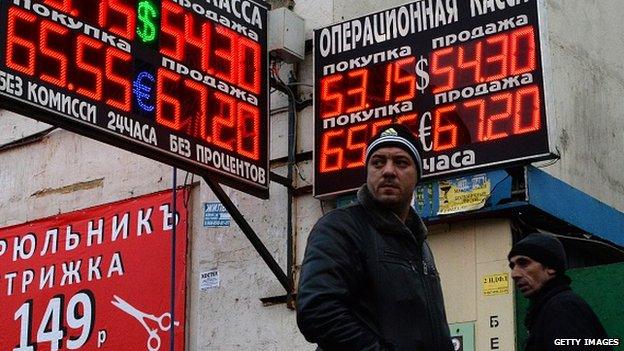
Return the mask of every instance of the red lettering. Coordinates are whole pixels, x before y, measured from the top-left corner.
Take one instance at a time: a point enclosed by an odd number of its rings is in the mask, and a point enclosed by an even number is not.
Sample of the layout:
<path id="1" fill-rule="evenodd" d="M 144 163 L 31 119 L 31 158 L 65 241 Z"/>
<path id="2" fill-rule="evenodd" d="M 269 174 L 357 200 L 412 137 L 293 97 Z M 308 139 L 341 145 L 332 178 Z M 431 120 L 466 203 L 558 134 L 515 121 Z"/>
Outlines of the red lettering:
<path id="1" fill-rule="evenodd" d="M 342 82 L 342 75 L 338 74 L 334 75 L 328 76 L 321 79 L 321 106 L 320 110 L 322 119 L 339 115 L 343 109 L 343 95 L 338 92 L 333 92 L 330 90 L 338 90 L 341 84 L 335 84 Z"/>
<path id="2" fill-rule="evenodd" d="M 40 45 L 39 45 L 42 55 L 51 59 L 43 65 L 44 69 L 49 70 L 54 69 L 54 65 L 59 68 L 55 70 L 56 75 L 41 73 L 39 78 L 42 80 L 56 85 L 65 88 L 67 84 L 67 69 L 68 61 L 65 53 L 56 50 L 51 46 L 49 44 L 49 34 L 55 34 L 58 36 L 64 36 L 70 33 L 68 29 L 52 22 L 46 21 L 42 21 L 40 27 Z M 55 64 L 54 64 L 50 61 L 55 61 Z"/>
<path id="3" fill-rule="evenodd" d="M 519 89 L 516 93 L 515 102 L 514 107 L 515 105 L 514 123 L 513 130 L 514 134 L 521 134 L 536 131 L 541 128 L 540 109 L 541 106 L 540 95 L 537 85 L 533 85 Z M 529 116 L 528 120 L 523 116 Z"/>
<path id="4" fill-rule="evenodd" d="M 159 97 L 156 102 L 156 122 L 164 126 L 177 131 L 181 129 L 181 109 L 180 102 L 176 97 L 175 92 L 179 90 L 179 82 L 181 78 L 178 74 L 159 67 L 157 75 L 157 96 Z"/>
<path id="5" fill-rule="evenodd" d="M 456 115 L 457 105 L 450 105 L 439 108 L 435 111 L 434 118 L 433 141 L 433 150 L 436 151 L 451 149 L 457 146 L 457 126 L 446 118 L 447 114 Z"/>
<path id="6" fill-rule="evenodd" d="M 320 163 L 320 172 L 322 173 L 336 171 L 343 168 L 343 148 L 340 146 L 335 146 L 337 140 L 339 141 L 344 134 L 344 129 L 338 129 L 340 130 L 335 130 L 324 133 L 321 150 Z"/>
<path id="7" fill-rule="evenodd" d="M 214 54 L 215 58 L 213 63 L 216 70 L 216 76 L 229 82 L 237 82 L 237 71 L 235 68 L 237 62 L 236 55 L 236 48 L 237 34 L 231 30 L 221 26 L 217 26 L 216 31 L 217 37 L 215 43 L 220 44 L 215 46 Z"/>
<path id="8" fill-rule="evenodd" d="M 184 10 L 180 7 L 169 1 L 162 2 L 161 28 L 160 35 L 160 53 L 170 57 L 179 61 L 183 60 L 184 41 L 186 36 L 184 32 L 185 26 Z"/>
<path id="9" fill-rule="evenodd" d="M 235 105 L 236 101 L 234 97 L 226 95 L 217 91 L 214 95 L 216 99 L 215 104 L 217 109 L 217 113 L 214 116 L 212 123 L 212 140 L 215 145 L 230 151 L 234 151 L 235 140 L 234 135 L 234 131 L 236 127 L 235 115 Z"/>
<path id="10" fill-rule="evenodd" d="M 110 97 L 106 99 L 106 103 L 111 106 L 126 112 L 130 112 L 131 106 L 131 82 L 128 78 L 132 68 L 132 56 L 129 54 L 112 47 L 108 47 L 106 51 L 106 76 L 109 83 L 108 89 Z M 120 95 L 117 97 L 113 96 L 115 95 Z"/>
<path id="11" fill-rule="evenodd" d="M 366 152 L 368 136 L 368 125 L 364 124 L 359 126 L 355 126 L 348 129 L 347 134 L 347 140 L 346 147 L 351 153 L 355 153 L 357 156 L 355 160 L 347 162 L 346 168 L 354 168 L 364 166 L 366 162 Z M 359 139 L 359 142 L 354 142 L 354 139 Z"/>
<path id="12" fill-rule="evenodd" d="M 243 37 L 239 37 L 238 51 L 239 63 L 238 62 L 239 71 L 238 75 L 239 79 L 239 85 L 243 88 L 255 94 L 259 94 L 261 90 L 261 71 L 262 67 L 261 58 L 261 48 L 259 44 L 249 39 Z"/>
<path id="13" fill-rule="evenodd" d="M 15 7 L 11 7 L 8 12 L 7 46 L 6 63 L 7 67 L 31 76 L 35 75 L 36 53 L 36 47 L 31 39 L 18 36 L 28 32 L 27 29 L 32 27 L 37 19 L 35 15 Z"/>
<path id="14" fill-rule="evenodd" d="M 84 73 L 79 75 L 80 79 L 84 84 L 76 90 L 76 92 L 97 101 L 102 100 L 103 75 L 101 65 L 93 61 L 102 56 L 101 49 L 104 45 L 103 43 L 92 38 L 81 35 L 79 35 L 77 39 L 77 53 L 76 67 Z"/>
<path id="15" fill-rule="evenodd" d="M 434 94 L 452 89 L 455 85 L 455 69 L 454 69 L 451 55 L 454 54 L 454 48 L 452 47 L 442 49 L 432 52 L 431 73 L 431 84 L 433 84 L 433 92 Z"/>
<path id="16" fill-rule="evenodd" d="M 347 105 L 352 107 L 347 108 L 345 112 L 348 113 L 360 111 L 366 108 L 366 93 L 368 82 L 368 70 L 363 68 L 348 72 L 347 75 L 350 78 L 355 78 L 356 82 L 355 86 L 345 92 L 348 100 Z"/>
<path id="17" fill-rule="evenodd" d="M 258 108 L 245 103 L 239 102 L 238 105 L 238 126 L 237 139 L 238 153 L 243 156 L 256 160 L 260 160 L 260 139 L 261 131 L 260 112 Z"/>

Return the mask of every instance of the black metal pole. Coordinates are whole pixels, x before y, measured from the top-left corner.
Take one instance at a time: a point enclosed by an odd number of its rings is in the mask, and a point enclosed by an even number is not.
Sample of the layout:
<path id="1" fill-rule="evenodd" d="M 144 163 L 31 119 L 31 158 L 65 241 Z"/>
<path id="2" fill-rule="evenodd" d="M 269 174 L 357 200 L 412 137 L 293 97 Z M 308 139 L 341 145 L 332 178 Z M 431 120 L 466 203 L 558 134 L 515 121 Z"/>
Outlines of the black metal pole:
<path id="1" fill-rule="evenodd" d="M 227 209 L 229 213 L 240 228 L 268 266 L 286 291 L 288 293 L 290 289 L 288 279 L 286 275 L 259 238 L 240 212 L 223 190 L 220 185 L 213 181 L 208 176 L 204 175 L 203 178 L 221 203 Z"/>
<path id="2" fill-rule="evenodd" d="M 293 225 L 293 200 L 294 202 L 293 191 L 294 184 L 293 177 L 293 169 L 295 164 L 296 146 L 295 132 L 296 124 L 296 114 L 295 107 L 296 101 L 293 92 L 289 89 L 287 89 L 289 94 L 288 115 L 288 159 L 287 176 L 288 180 L 287 193 L 287 277 L 289 287 L 287 293 L 287 301 L 290 302 L 292 294 L 294 290 L 293 265 L 294 254 Z"/>
<path id="3" fill-rule="evenodd" d="M 177 168 L 173 166 L 173 187 L 172 192 L 173 198 L 172 202 L 173 222 L 171 242 L 171 290 L 170 294 L 171 298 L 170 305 L 170 313 L 171 317 L 170 326 L 170 349 L 171 351 L 175 350 L 175 346 L 174 342 L 175 338 L 175 299 L 176 295 L 175 292 L 176 286 L 175 282 L 176 276 L 176 240 L 177 218 L 176 187 L 177 189 Z"/>

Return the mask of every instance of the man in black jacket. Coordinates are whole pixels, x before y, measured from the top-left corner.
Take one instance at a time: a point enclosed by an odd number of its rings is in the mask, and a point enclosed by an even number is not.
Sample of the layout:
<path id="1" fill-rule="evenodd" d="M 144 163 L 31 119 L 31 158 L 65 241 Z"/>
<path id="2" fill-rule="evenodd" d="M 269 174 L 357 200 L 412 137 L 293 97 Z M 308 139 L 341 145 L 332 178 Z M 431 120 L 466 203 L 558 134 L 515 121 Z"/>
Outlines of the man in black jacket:
<path id="1" fill-rule="evenodd" d="M 564 248 L 558 239 L 552 235 L 537 233 L 529 235 L 514 245 L 508 256 L 511 276 L 520 292 L 530 300 L 529 310 L 525 319 L 525 325 L 529 333 L 525 346 L 525 351 L 606 350 L 613 350 L 610 346 L 597 346 L 611 344 L 605 330 L 596 315 L 585 301 L 573 292 L 570 287 L 570 278 L 565 275 L 566 259 Z"/>
<path id="2" fill-rule="evenodd" d="M 299 328 L 308 341 L 317 343 L 323 351 L 340 350 L 452 351 L 452 346 L 443 301 L 440 280 L 431 251 L 426 241 L 426 227 L 410 205 L 417 181 L 422 172 L 421 159 L 416 147 L 417 141 L 407 128 L 396 124 L 385 127 L 369 143 L 366 151 L 367 181 L 357 192 L 358 202 L 351 206 L 329 212 L 317 222 L 310 234 L 302 266 L 297 301 L 297 320 Z"/>

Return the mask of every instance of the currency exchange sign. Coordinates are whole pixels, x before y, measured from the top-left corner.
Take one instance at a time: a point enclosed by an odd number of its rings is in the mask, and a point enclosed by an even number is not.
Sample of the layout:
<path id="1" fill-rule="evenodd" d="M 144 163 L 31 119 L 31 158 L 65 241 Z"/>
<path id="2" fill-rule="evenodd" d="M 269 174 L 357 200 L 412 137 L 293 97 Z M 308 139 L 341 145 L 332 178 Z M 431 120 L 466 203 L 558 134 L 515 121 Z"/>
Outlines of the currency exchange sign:
<path id="1" fill-rule="evenodd" d="M 321 197 L 352 191 L 365 181 L 365 158 L 366 142 L 383 126 L 394 122 L 406 125 L 420 141 L 425 179 L 438 178 L 455 173 L 482 168 L 528 162 L 552 157 L 548 139 L 541 42 L 537 0 L 493 1 L 478 0 L 462 1 L 458 0 L 438 1 L 422 0 L 316 30 L 314 34 L 315 104 L 315 152 L 314 195 Z"/>
<path id="2" fill-rule="evenodd" d="M 82 1 L 60 0 L 2 0 L 0 4 L 0 106 L 22 114 L 196 173 L 209 172 L 222 182 L 259 197 L 268 198 L 268 104 L 267 5 L 251 0 L 213 2 L 194 0 L 99 0 Z"/>

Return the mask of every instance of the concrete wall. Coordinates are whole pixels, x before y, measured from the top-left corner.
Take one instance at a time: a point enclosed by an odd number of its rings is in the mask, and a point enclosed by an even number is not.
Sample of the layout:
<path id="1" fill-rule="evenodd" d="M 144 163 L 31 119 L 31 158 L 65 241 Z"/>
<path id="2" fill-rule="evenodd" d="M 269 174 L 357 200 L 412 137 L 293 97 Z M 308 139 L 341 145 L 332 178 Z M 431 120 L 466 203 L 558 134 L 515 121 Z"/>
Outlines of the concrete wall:
<path id="1" fill-rule="evenodd" d="M 621 132 L 624 128 L 624 62 L 622 58 L 624 54 L 624 24 L 620 19 L 624 3 L 618 0 L 565 0 L 548 0 L 546 4 L 552 80 L 555 101 L 554 109 L 549 112 L 556 125 L 555 143 L 561 152 L 561 161 L 544 170 L 560 179 L 624 212 L 624 136 Z"/>

